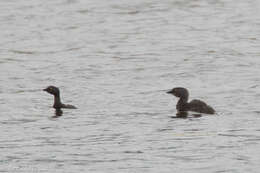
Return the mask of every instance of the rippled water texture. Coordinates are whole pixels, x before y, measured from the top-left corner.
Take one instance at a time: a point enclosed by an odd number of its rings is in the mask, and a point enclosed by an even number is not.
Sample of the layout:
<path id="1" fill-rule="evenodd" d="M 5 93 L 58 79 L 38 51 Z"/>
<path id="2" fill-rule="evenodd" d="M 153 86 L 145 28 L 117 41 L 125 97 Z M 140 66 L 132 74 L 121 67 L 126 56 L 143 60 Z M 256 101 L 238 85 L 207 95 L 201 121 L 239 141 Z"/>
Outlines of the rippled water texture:
<path id="1" fill-rule="evenodd" d="M 48 173 L 53 172 L 68 173 L 75 172 L 122 173 L 140 173 L 145 172 L 162 173 L 227 172 L 238 173 L 259 172 L 260 166 L 260 50 L 260 2 L 255 0 L 95 0 L 53 0 L 49 1 L 35 0 L 1 0 L 0 5 L 0 82 L 0 134 L 0 172 L 17 172 L 21 173 L 39 172 Z M 189 88 L 191 99 L 202 99 L 217 110 L 218 115 L 182 119 L 170 118 L 176 114 L 175 105 L 178 98 L 165 94 L 166 90 L 179 86 Z M 52 96 L 41 90 L 49 85 L 55 85 L 61 88 L 62 100 L 66 103 L 75 105 L 80 109 L 74 110 L 64 110 L 63 116 L 54 119 L 53 100 Z"/>

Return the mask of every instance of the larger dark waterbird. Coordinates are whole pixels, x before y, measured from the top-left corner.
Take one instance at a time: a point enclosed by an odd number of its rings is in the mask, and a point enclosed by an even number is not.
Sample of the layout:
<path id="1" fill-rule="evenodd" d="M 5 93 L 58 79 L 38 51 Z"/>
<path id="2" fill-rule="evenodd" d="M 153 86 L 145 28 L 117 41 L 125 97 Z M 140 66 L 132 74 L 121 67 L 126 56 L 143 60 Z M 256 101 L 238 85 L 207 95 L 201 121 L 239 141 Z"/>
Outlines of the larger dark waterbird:
<path id="1" fill-rule="evenodd" d="M 49 86 L 46 88 L 42 90 L 45 91 L 48 93 L 53 95 L 54 97 L 54 101 L 53 108 L 57 109 L 56 110 L 56 111 L 62 109 L 62 108 L 73 109 L 78 109 L 75 106 L 67 104 L 63 104 L 61 101 L 60 97 L 60 93 L 59 88 L 58 88 L 54 86 Z"/>
<path id="2" fill-rule="evenodd" d="M 215 111 L 212 107 L 208 105 L 204 102 L 200 100 L 196 100 L 196 99 L 189 102 L 188 103 L 189 94 L 188 90 L 186 88 L 179 87 L 175 88 L 174 88 L 166 93 L 171 94 L 179 98 L 179 100 L 177 103 L 176 108 L 178 112 L 177 114 L 180 113 L 191 111 L 201 113 L 210 114 L 214 114 L 215 112 Z"/>

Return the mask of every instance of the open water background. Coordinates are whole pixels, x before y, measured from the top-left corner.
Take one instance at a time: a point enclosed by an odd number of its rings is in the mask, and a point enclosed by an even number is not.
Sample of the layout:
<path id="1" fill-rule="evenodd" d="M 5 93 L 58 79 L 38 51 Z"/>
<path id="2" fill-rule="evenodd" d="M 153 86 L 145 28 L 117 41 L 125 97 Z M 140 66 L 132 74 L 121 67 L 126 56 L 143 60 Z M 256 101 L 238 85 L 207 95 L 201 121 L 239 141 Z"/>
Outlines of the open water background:
<path id="1" fill-rule="evenodd" d="M 185 173 L 207 173 L 211 172 L 218 173 L 258 173 L 260 168 L 260 28 L 260 1 L 254 0 L 98 0 L 54 0 L 50 1 L 32 0 L 1 0 L 0 5 L 0 151 L 0 172 L 10 172 L 29 173 L 33 172 L 50 173 L 92 172 L 103 173 L 139 173 L 143 172 L 164 173 L 180 172 Z M 183 119 L 170 118 L 176 114 L 175 105 L 178 99 L 164 93 L 169 89 L 181 86 L 189 89 L 191 98 L 202 99 L 217 110 L 217 115 Z M 41 90 L 49 85 L 57 85 L 60 89 L 63 102 L 75 105 L 80 109 L 74 110 L 64 110 L 63 116 L 53 119 L 54 111 L 51 107 L 53 102 L 53 97 Z"/>

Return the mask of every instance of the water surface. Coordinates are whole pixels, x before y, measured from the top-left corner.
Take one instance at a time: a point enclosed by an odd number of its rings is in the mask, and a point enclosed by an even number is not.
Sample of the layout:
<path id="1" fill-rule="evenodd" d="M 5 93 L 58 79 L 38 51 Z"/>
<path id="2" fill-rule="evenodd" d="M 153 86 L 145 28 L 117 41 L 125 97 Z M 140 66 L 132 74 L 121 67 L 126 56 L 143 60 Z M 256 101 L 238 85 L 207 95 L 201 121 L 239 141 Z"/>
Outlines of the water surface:
<path id="1" fill-rule="evenodd" d="M 64 173 L 79 172 L 103 172 L 107 173 L 122 172 L 151 172 L 158 173 L 183 172 L 187 173 L 200 172 L 230 172 L 235 173 L 258 172 L 260 160 L 260 100 L 259 74 L 260 70 L 259 50 L 260 40 L 260 2 L 251 0 L 173 0 L 140 0 L 105 1 L 65 0 L 42 1 L 38 0 L 12 0 L 0 2 L 0 70 L 0 111 L 0 146 L 1 150 L 0 163 L 0 172 L 60 172 Z M 199 118 L 176 119 L 170 118 L 176 114 L 175 106 L 177 99 L 165 93 L 166 90 L 179 86 L 189 88 L 191 98 L 202 99 L 215 108 L 219 114 L 215 116 L 203 116 Z M 60 87 L 63 101 L 78 106 L 78 110 L 64 110 L 63 116 L 55 119 L 52 107 L 53 98 L 41 90 L 50 84 Z"/>

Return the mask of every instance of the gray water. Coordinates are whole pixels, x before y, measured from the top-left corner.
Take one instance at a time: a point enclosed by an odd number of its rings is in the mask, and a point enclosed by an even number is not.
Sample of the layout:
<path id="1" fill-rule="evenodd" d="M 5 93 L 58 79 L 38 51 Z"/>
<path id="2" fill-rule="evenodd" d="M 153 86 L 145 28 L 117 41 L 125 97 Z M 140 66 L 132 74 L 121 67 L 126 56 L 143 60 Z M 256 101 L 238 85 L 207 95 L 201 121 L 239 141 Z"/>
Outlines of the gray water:
<path id="1" fill-rule="evenodd" d="M 50 1 L 32 0 L 1 0 L 0 5 L 0 111 L 0 152 L 0 172 L 39 173 L 70 173 L 74 172 L 121 173 L 140 173 L 144 172 L 163 173 L 181 172 L 222 173 L 227 172 L 238 173 L 259 172 L 260 166 L 260 50 L 260 1 L 254 0 L 98 0 L 54 0 Z M 171 117 L 176 114 L 176 98 L 165 93 L 168 89 L 179 86 L 189 88 L 191 99 L 202 99 L 217 110 L 217 115 L 204 115 L 199 118 L 176 119 Z M 62 116 L 54 118 L 53 97 L 41 90 L 49 85 L 54 85 L 60 88 L 63 102 L 75 105 L 80 109 L 72 110 L 64 110 Z"/>

